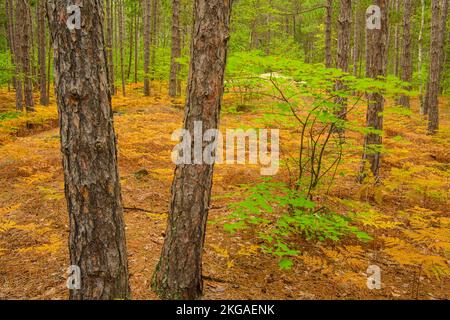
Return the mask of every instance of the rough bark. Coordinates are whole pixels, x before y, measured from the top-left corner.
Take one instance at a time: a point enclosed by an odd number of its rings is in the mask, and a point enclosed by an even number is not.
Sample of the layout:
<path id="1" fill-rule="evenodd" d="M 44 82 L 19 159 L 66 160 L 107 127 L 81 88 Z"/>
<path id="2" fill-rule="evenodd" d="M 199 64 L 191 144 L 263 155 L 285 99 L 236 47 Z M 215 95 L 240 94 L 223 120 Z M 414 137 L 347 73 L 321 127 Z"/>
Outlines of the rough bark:
<path id="1" fill-rule="evenodd" d="M 402 81 L 410 83 L 412 79 L 412 56 L 411 47 L 412 43 L 411 26 L 411 19 L 413 12 L 413 7 L 412 0 L 404 0 L 403 38 L 402 48 L 401 65 L 401 79 Z M 399 104 L 406 108 L 410 108 L 410 100 L 409 96 L 402 95 L 399 100 Z M 409 85 L 404 89 L 411 90 L 411 86 Z"/>
<path id="2" fill-rule="evenodd" d="M 179 63 L 176 60 L 181 57 L 181 50 L 180 27 L 179 15 L 180 13 L 180 0 L 173 0 L 172 5 L 172 37 L 171 58 L 169 88 L 169 94 L 172 98 L 177 96 L 178 78 L 178 74 L 180 67 Z"/>
<path id="3" fill-rule="evenodd" d="M 381 29 L 366 30 L 366 77 L 377 79 L 386 75 L 387 60 L 388 32 L 388 0 L 376 0 L 375 4 L 381 8 Z M 365 135 L 364 146 L 363 160 L 360 171 L 360 181 L 364 180 L 366 173 L 366 162 L 370 164 L 370 169 L 374 177 L 378 178 L 380 169 L 381 155 L 379 148 L 382 143 L 382 136 L 377 133 L 369 133 Z M 383 124 L 384 99 L 382 94 L 377 92 L 367 94 L 367 98 L 369 102 L 366 117 L 366 126 L 378 130 L 383 130 Z"/>
<path id="4" fill-rule="evenodd" d="M 210 200 L 214 164 L 199 164 L 177 165 L 172 186 L 172 193 L 167 231 L 160 259 L 153 278 L 153 287 L 162 298 L 173 299 L 195 299 L 200 297 L 203 291 L 202 272 L 202 254 L 205 237 L 205 232 Z M 226 63 L 231 7 L 231 0 L 196 0 L 194 4 L 194 24 L 191 45 L 191 58 L 188 82 L 188 92 L 185 111 L 184 128 L 194 135 L 194 122 L 201 121 L 203 132 L 218 128 L 221 105 L 224 88 L 224 72 Z M 194 152 L 194 144 L 190 148 Z"/>
<path id="5" fill-rule="evenodd" d="M 82 22 L 82 29 L 70 31 L 66 26 L 67 15 L 66 8 L 74 2 L 70 0 L 47 0 L 47 12 L 54 50 L 55 87 L 59 116 L 62 155 L 65 183 L 65 193 L 69 215 L 70 229 L 69 241 L 70 263 L 81 268 L 81 290 L 70 290 L 70 299 L 125 299 L 130 298 L 128 279 L 127 256 L 122 204 L 117 161 L 116 137 L 114 131 L 108 76 L 108 70 L 103 31 L 103 0 L 84 1 L 81 8 Z"/>
<path id="6" fill-rule="evenodd" d="M 443 66 L 443 57 L 444 53 L 443 50 L 446 37 L 446 26 L 448 7 L 448 0 L 432 0 L 431 17 L 431 33 L 430 56 L 429 76 L 427 88 L 428 88 L 426 100 L 426 108 L 428 111 L 428 133 L 432 135 L 438 132 L 439 126 L 439 100 L 440 82 Z"/>

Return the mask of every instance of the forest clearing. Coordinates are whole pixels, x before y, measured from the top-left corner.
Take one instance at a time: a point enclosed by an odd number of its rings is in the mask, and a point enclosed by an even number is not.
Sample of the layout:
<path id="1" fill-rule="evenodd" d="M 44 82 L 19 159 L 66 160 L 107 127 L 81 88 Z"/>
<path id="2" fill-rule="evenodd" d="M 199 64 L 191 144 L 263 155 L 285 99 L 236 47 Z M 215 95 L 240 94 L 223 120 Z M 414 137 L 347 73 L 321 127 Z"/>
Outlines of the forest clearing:
<path id="1" fill-rule="evenodd" d="M 0 300 L 250 300 L 450 300 L 450 43 L 448 39 L 448 0 L 98 0 L 4 0 L 0 5 Z M 260 312 L 272 312 L 271 305 L 262 304 Z"/>

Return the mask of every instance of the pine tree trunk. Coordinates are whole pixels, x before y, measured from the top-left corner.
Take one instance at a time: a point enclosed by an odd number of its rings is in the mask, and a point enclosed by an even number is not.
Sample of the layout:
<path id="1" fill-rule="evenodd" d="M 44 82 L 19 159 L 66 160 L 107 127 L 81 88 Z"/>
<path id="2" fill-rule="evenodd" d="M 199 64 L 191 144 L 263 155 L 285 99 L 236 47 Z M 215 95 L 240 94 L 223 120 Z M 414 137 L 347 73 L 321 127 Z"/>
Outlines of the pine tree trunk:
<path id="1" fill-rule="evenodd" d="M 24 77 L 24 88 L 25 106 L 27 112 L 33 112 L 34 110 L 33 92 L 32 81 L 31 67 L 30 58 L 30 34 L 31 29 L 29 15 L 29 3 L 25 0 L 17 0 L 17 14 L 16 19 L 18 26 L 18 31 L 20 35 L 20 39 L 19 41 L 21 49 L 21 71 Z"/>
<path id="2" fill-rule="evenodd" d="M 47 88 L 46 65 L 46 39 L 45 16 L 45 0 L 39 0 L 37 5 L 38 19 L 38 50 L 39 72 L 39 76 L 40 98 L 40 104 L 45 106 L 49 104 L 47 93 Z"/>
<path id="3" fill-rule="evenodd" d="M 359 68 L 362 49 L 361 44 L 363 36 L 363 21 L 364 15 L 359 6 L 357 5 L 355 6 L 354 25 L 354 39 L 353 62 L 353 76 L 357 76 L 361 75 L 359 74 L 360 68 Z"/>
<path id="4" fill-rule="evenodd" d="M 395 25 L 394 30 L 394 75 L 398 77 L 399 75 L 399 46 L 400 39 L 399 30 L 399 25 L 396 21 Z M 400 9 L 400 0 L 395 0 L 394 9 L 396 13 L 399 13 Z"/>
<path id="5" fill-rule="evenodd" d="M 425 22 L 425 0 L 421 0 L 421 21 L 418 42 L 418 64 L 419 84 L 419 88 L 420 96 L 419 94 L 420 104 L 420 114 L 423 115 L 427 114 L 427 111 L 425 109 L 424 97 L 423 92 L 424 83 L 423 78 L 423 34 Z"/>
<path id="6" fill-rule="evenodd" d="M 74 2 L 70 0 L 47 0 L 47 10 L 52 40 L 56 49 L 54 53 L 55 87 L 57 98 L 60 126 L 65 188 L 70 224 L 69 247 L 71 265 L 77 265 L 81 270 L 81 290 L 70 290 L 70 299 L 126 299 L 131 297 L 128 281 L 127 255 L 120 185 L 117 163 L 116 137 L 114 131 L 108 76 L 108 70 L 103 31 L 103 0 L 84 1 L 81 8 L 82 22 L 82 30 L 69 30 L 66 25 L 66 8 Z"/>
<path id="7" fill-rule="evenodd" d="M 135 36 L 134 38 L 135 42 L 134 61 L 134 83 L 137 83 L 138 81 L 138 70 L 139 52 L 139 48 L 140 50 L 139 43 L 139 35 L 140 23 L 139 16 L 136 11 L 135 22 Z M 139 5 L 138 3 L 137 6 Z"/>
<path id="8" fill-rule="evenodd" d="M 20 77 L 21 69 L 21 64 L 20 47 L 18 42 L 20 41 L 18 28 L 14 14 L 15 10 L 13 0 L 7 0 L 7 10 L 10 42 L 11 58 L 12 63 L 15 65 L 15 74 L 13 79 L 14 83 L 16 99 L 16 110 L 21 111 L 23 110 L 23 97 L 21 75 Z"/>
<path id="9" fill-rule="evenodd" d="M 366 77 L 375 78 L 386 76 L 388 37 L 388 0 L 376 0 L 375 4 L 381 8 L 381 29 L 366 30 Z M 361 166 L 359 179 L 361 183 L 366 175 L 366 162 L 370 164 L 370 169 L 374 177 L 378 178 L 380 169 L 380 160 L 381 154 L 379 148 L 382 143 L 382 135 L 375 133 L 369 133 L 365 135 L 364 146 L 363 161 Z M 383 130 L 383 124 L 384 98 L 381 93 L 370 93 L 366 96 L 369 102 L 366 118 L 366 126 L 378 130 Z"/>
<path id="10" fill-rule="evenodd" d="M 158 0 L 152 0 L 152 4 L 151 13 L 152 11 L 151 19 L 150 48 L 150 52 L 151 76 L 151 80 L 155 80 L 156 78 L 156 49 L 158 44 L 157 33 L 157 26 L 158 18 L 157 20 L 158 12 Z"/>
<path id="11" fill-rule="evenodd" d="M 177 165 L 173 184 L 169 218 L 166 236 L 160 259 L 153 278 L 153 287 L 162 298 L 171 299 L 195 299 L 200 297 L 203 291 L 202 272 L 202 253 L 204 245 L 206 226 L 210 201 L 214 164 L 200 164 Z M 224 72 L 226 63 L 231 7 L 231 0 L 196 0 L 194 4 L 194 23 L 191 46 L 191 57 L 188 85 L 188 93 L 185 111 L 184 128 L 194 135 L 194 122 L 201 121 L 203 133 L 210 129 L 217 129 L 219 124 L 219 118 L 224 87 Z"/>
<path id="12" fill-rule="evenodd" d="M 114 95 L 115 93 L 115 76 L 113 50 L 113 12 L 111 0 L 106 0 L 106 48 L 107 52 L 108 70 L 108 75 L 110 87 L 111 94 Z"/>
<path id="13" fill-rule="evenodd" d="M 448 0 L 432 0 L 431 25 L 430 63 L 429 70 L 428 89 L 426 101 L 427 105 L 426 109 L 428 110 L 428 133 L 432 135 L 438 132 L 439 126 L 439 100 L 440 82 L 443 66 L 444 45 L 446 37 L 446 26 L 448 7 Z"/>
<path id="14" fill-rule="evenodd" d="M 150 54 L 150 30 L 151 8 L 151 0 L 144 0 L 144 27 L 144 96 L 150 96 L 150 82 L 149 76 Z"/>
<path id="15" fill-rule="evenodd" d="M 177 90 L 178 84 L 177 86 L 178 79 L 177 81 L 178 73 L 180 68 L 179 63 L 175 60 L 181 57 L 181 49 L 180 28 L 179 24 L 180 4 L 180 0 L 173 0 L 172 5 L 173 5 L 172 12 L 172 37 L 171 60 L 170 71 L 169 94 L 172 98 L 177 96 Z"/>
<path id="16" fill-rule="evenodd" d="M 413 13 L 412 0 L 404 0 L 404 8 L 403 31 L 403 47 L 402 51 L 401 62 L 402 69 L 401 70 L 401 80 L 410 83 L 412 80 L 412 61 L 411 44 L 412 40 L 411 31 L 411 18 Z M 406 108 L 410 108 L 410 101 L 409 96 L 402 95 L 399 100 L 399 104 Z M 404 89 L 411 90 L 411 86 L 408 86 Z"/>
<path id="17" fill-rule="evenodd" d="M 340 12 L 338 22 L 338 38 L 337 61 L 337 67 L 341 69 L 342 71 L 347 72 L 349 71 L 349 62 L 351 47 L 351 34 L 352 12 L 352 0 L 340 0 Z M 346 119 L 347 107 L 347 99 L 339 97 L 335 99 L 335 103 L 337 107 L 336 115 L 341 119 Z M 346 88 L 342 81 L 336 81 L 336 91 L 343 90 Z"/>
<path id="18" fill-rule="evenodd" d="M 118 0 L 117 7 L 118 5 L 118 15 L 119 33 L 119 39 L 120 61 L 121 82 L 122 86 L 122 94 L 125 98 L 126 95 L 125 78 L 124 53 L 123 43 L 124 39 L 124 23 L 123 4 L 123 0 Z"/>

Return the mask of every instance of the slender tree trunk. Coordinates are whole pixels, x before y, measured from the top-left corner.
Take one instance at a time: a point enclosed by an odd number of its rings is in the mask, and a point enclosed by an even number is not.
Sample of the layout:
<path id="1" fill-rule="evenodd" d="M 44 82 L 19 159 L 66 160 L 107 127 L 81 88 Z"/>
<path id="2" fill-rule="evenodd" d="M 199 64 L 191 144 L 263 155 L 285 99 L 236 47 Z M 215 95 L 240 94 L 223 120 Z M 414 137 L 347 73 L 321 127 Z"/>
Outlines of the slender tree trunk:
<path id="1" fill-rule="evenodd" d="M 399 75 L 399 60 L 400 55 L 399 52 L 400 52 L 399 48 L 400 38 L 399 25 L 396 21 L 394 29 L 394 75 L 398 77 Z M 400 9 L 400 0 L 395 0 L 394 9 L 396 13 L 399 13 Z"/>
<path id="2" fill-rule="evenodd" d="M 31 28 L 30 24 L 29 13 L 30 9 L 27 0 L 17 0 L 17 13 L 16 20 L 19 25 L 21 52 L 22 64 L 21 62 L 23 77 L 24 75 L 24 92 L 26 111 L 29 112 L 33 112 L 34 110 L 33 92 L 30 56 L 30 40 Z"/>
<path id="3" fill-rule="evenodd" d="M 172 98 L 177 96 L 177 84 L 178 80 L 177 79 L 180 66 L 176 60 L 181 57 L 181 50 L 180 27 L 179 23 L 180 5 L 180 0 L 173 0 L 172 5 L 173 5 L 172 10 L 172 39 L 171 58 L 170 73 L 169 94 Z"/>
<path id="4" fill-rule="evenodd" d="M 387 60 L 388 32 L 388 0 L 376 0 L 375 4 L 381 8 L 381 29 L 366 30 L 366 76 L 375 79 L 386 75 Z M 369 133 L 365 135 L 363 161 L 361 166 L 359 179 L 361 183 L 366 175 L 366 162 L 370 164 L 370 169 L 374 177 L 378 178 L 380 169 L 380 160 L 381 154 L 379 149 L 382 143 L 382 138 L 381 134 L 375 133 Z M 367 94 L 369 103 L 366 118 L 366 126 L 378 130 L 383 130 L 383 124 L 384 99 L 382 94 L 376 92 Z"/>
<path id="5" fill-rule="evenodd" d="M 151 10 L 152 14 L 151 19 L 151 31 L 150 38 L 151 36 L 150 45 L 150 51 L 151 76 L 151 80 L 155 80 L 156 78 L 156 49 L 158 44 L 157 31 L 157 26 L 158 18 L 157 20 L 158 12 L 158 0 L 152 0 L 152 6 Z"/>
<path id="6" fill-rule="evenodd" d="M 108 77 L 110 90 L 112 95 L 116 94 L 115 93 L 115 72 L 114 68 L 113 45 L 113 15 L 112 0 L 106 0 L 106 44 L 107 55 L 108 67 Z"/>
<path id="7" fill-rule="evenodd" d="M 351 34 L 352 12 L 352 0 L 340 0 L 340 12 L 338 22 L 338 39 L 337 62 L 337 67 L 341 69 L 342 71 L 347 72 L 349 71 L 349 62 L 351 47 Z M 341 97 L 335 98 L 335 103 L 337 107 L 336 115 L 341 119 L 346 119 L 347 107 L 347 99 Z M 336 91 L 343 90 L 346 88 L 342 81 L 336 81 Z M 341 129 L 339 131 L 343 132 Z"/>
<path id="8" fill-rule="evenodd" d="M 119 39 L 120 61 L 120 68 L 121 76 L 122 90 L 122 94 L 125 98 L 126 94 L 125 72 L 124 69 L 125 69 L 124 62 L 124 50 L 123 45 L 124 39 L 124 27 L 123 0 L 118 0 L 117 7 L 118 5 L 118 18 L 119 29 L 118 31 L 119 35 Z"/>
<path id="9" fill-rule="evenodd" d="M 12 61 L 15 66 L 15 70 L 14 83 L 16 99 L 16 110 L 21 111 L 23 110 L 23 96 L 21 76 L 21 58 L 20 37 L 20 33 L 18 29 L 18 25 L 16 24 L 15 13 L 17 9 L 14 8 L 14 0 L 7 0 L 8 8 L 8 18 L 9 32 L 11 40 L 10 41 L 11 57 Z"/>
<path id="10" fill-rule="evenodd" d="M 430 60 L 428 86 L 427 99 L 426 99 L 428 114 L 428 133 L 432 135 L 437 133 L 439 129 L 439 103 L 440 81 L 443 68 L 443 63 L 444 47 L 446 36 L 446 26 L 448 10 L 448 0 L 432 0 L 431 17 L 431 33 L 430 56 Z"/>
<path id="11" fill-rule="evenodd" d="M 39 76 L 40 98 L 40 104 L 45 106 L 49 104 L 47 93 L 47 88 L 46 65 L 46 39 L 45 16 L 45 5 L 44 0 L 39 0 L 37 5 L 38 19 L 38 50 L 39 72 Z"/>
<path id="12" fill-rule="evenodd" d="M 110 92 L 108 88 L 108 70 L 103 31 L 103 0 L 84 1 L 81 8 L 82 22 L 82 30 L 69 30 L 66 25 L 66 10 L 74 2 L 70 0 L 47 0 L 47 10 L 51 34 L 54 45 L 55 85 L 59 115 L 61 136 L 61 145 L 65 183 L 65 193 L 68 207 L 70 226 L 69 245 L 70 263 L 81 268 L 81 290 L 70 290 L 70 299 L 130 299 L 128 277 L 127 256 L 119 175 L 117 165 L 116 135 L 114 131 Z"/>
<path id="13" fill-rule="evenodd" d="M 425 22 L 425 0 L 421 0 L 421 22 L 418 41 L 418 64 L 419 84 L 419 88 L 420 96 L 419 94 L 420 104 L 420 114 L 423 115 L 427 114 L 427 111 L 425 109 L 424 96 L 423 91 L 424 93 L 423 86 L 424 88 L 423 73 L 423 34 Z"/>
<path id="14" fill-rule="evenodd" d="M 327 0 L 326 14 L 325 33 L 325 49 L 326 61 L 326 65 L 327 69 L 332 67 L 332 55 L 331 51 L 332 41 L 331 42 L 332 36 L 332 16 L 333 4 L 333 0 Z"/>
<path id="15" fill-rule="evenodd" d="M 150 81 L 149 76 L 150 54 L 150 34 L 151 4 L 151 0 L 144 0 L 145 7 L 144 10 L 144 67 L 144 95 L 149 97 L 150 93 Z"/>
<path id="16" fill-rule="evenodd" d="M 139 51 L 139 37 L 140 23 L 139 16 L 136 11 L 135 22 L 135 42 L 134 61 L 134 83 L 137 83 L 138 81 L 138 71 Z"/>
<path id="17" fill-rule="evenodd" d="M 413 7 L 412 0 L 404 0 L 403 38 L 403 46 L 401 60 L 401 67 L 402 65 L 401 74 L 401 80 L 410 83 L 412 80 L 412 58 L 411 45 L 412 41 L 411 28 L 411 18 L 413 14 Z M 409 96 L 404 95 L 399 98 L 399 104 L 406 108 L 410 108 L 410 100 Z M 404 89 L 411 90 L 411 86 L 409 85 Z"/>
<path id="18" fill-rule="evenodd" d="M 133 14 L 130 18 L 129 27 L 129 34 L 128 38 L 129 42 L 129 58 L 128 62 L 127 75 L 126 79 L 128 80 L 130 79 L 132 62 L 134 49 L 134 41 L 133 37 L 135 33 L 134 31 L 135 25 L 135 18 L 136 14 L 134 11 L 136 10 L 133 10 Z M 133 4 L 136 5 L 136 4 L 137 3 Z"/>
<path id="19" fill-rule="evenodd" d="M 173 184 L 169 218 L 166 236 L 160 259 L 153 278 L 153 287 L 162 298 L 173 299 L 195 299 L 200 297 L 203 291 L 202 272 L 202 255 L 205 238 L 205 232 L 210 200 L 214 164 L 207 164 L 202 160 L 199 164 L 181 164 L 176 167 Z M 231 0 L 194 0 L 194 23 L 191 46 L 191 57 L 184 127 L 192 136 L 194 132 L 194 127 L 200 123 L 204 132 L 211 129 L 218 129 L 219 118 L 224 87 L 224 72 L 226 64 L 227 50 L 230 31 L 229 26 L 231 10 Z M 193 144 L 191 152 L 197 148 Z"/>
<path id="20" fill-rule="evenodd" d="M 355 6 L 354 25 L 354 38 L 353 59 L 353 75 L 358 77 L 359 73 L 359 63 L 361 52 L 361 46 L 362 24 L 362 20 L 361 18 L 363 15 L 358 5 Z"/>

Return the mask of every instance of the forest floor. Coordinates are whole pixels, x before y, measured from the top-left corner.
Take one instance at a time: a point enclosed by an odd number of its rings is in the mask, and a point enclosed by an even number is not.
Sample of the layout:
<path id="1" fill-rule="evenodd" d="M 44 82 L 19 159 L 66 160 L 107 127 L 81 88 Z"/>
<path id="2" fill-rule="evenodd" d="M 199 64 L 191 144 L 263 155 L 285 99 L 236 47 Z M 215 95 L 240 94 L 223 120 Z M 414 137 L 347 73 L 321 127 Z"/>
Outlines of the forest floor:
<path id="1" fill-rule="evenodd" d="M 385 145 L 381 186 L 359 185 L 354 182 L 361 154 L 355 150 L 348 154 L 344 164 L 347 174 L 339 176 L 331 192 L 315 199 L 340 213 L 363 212 L 356 223 L 375 239 L 365 244 L 348 238 L 336 243 L 299 243 L 301 253 L 290 270 L 279 270 L 277 258 L 261 252 L 250 230 L 233 235 L 226 232 L 220 224 L 208 225 L 204 255 L 205 299 L 450 299 L 450 218 L 449 205 L 450 123 L 448 99 L 442 102 L 442 132 L 434 137 L 427 136 L 425 123 L 417 114 L 417 100 L 413 104 L 413 116 L 386 112 L 384 139 Z M 47 108 L 39 107 L 36 114 L 25 117 L 14 114 L 14 95 L 3 90 L 0 94 L 0 115 L 7 115 L 0 119 L 0 299 L 67 299 L 66 274 L 68 266 L 68 219 L 65 199 L 55 104 Z M 115 124 L 118 136 L 120 169 L 125 215 L 131 287 L 133 299 L 157 299 L 150 289 L 150 282 L 163 242 L 174 166 L 170 154 L 176 142 L 170 140 L 172 132 L 181 127 L 183 116 L 182 102 L 173 104 L 164 93 L 148 98 L 141 97 L 141 85 L 129 85 L 127 97 L 114 98 Z M 241 185 L 261 181 L 259 167 L 244 165 L 218 165 L 215 171 L 211 220 L 231 213 L 226 204 L 240 199 Z M 257 126 L 258 111 L 254 110 L 245 114 L 225 113 L 221 121 L 221 127 Z M 368 265 L 382 267 L 382 290 L 369 290 L 366 286 Z M 360 115 L 364 114 L 364 106 L 360 106 Z M 357 144 L 361 143 L 361 137 L 355 137 Z"/>

